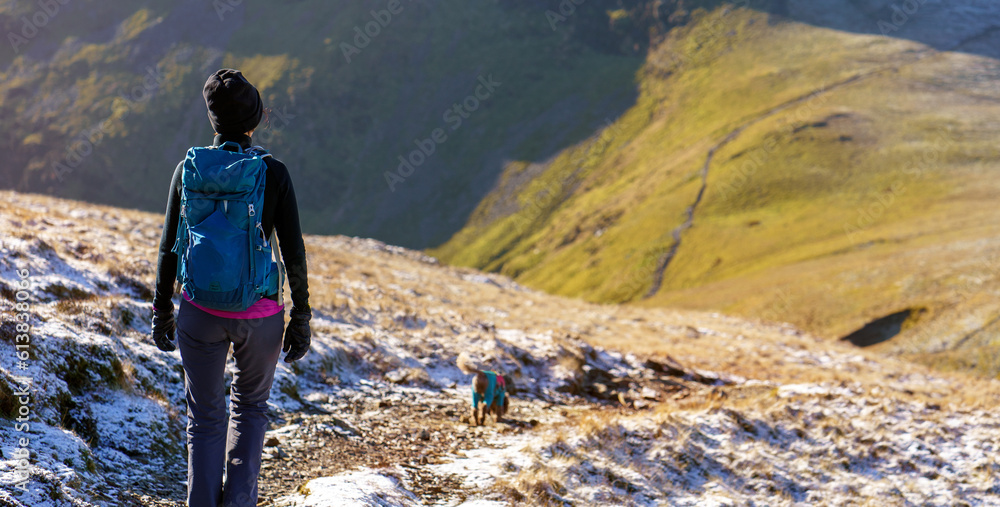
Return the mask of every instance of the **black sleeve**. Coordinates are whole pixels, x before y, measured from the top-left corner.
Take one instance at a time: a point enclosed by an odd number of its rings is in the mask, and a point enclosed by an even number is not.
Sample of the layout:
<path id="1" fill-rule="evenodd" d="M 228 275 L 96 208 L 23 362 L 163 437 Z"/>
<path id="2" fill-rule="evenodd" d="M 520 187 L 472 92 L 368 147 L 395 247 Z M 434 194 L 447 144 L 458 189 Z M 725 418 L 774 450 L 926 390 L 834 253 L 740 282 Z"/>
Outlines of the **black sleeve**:
<path id="1" fill-rule="evenodd" d="M 171 181 L 170 190 L 168 195 L 163 229 L 161 235 L 157 268 L 156 284 L 153 303 L 154 309 L 173 309 L 172 300 L 177 270 L 177 255 L 172 250 L 175 240 L 179 220 L 180 202 L 180 190 L 183 161 L 177 167 Z"/>
<path id="2" fill-rule="evenodd" d="M 294 310 L 309 310 L 309 298 L 306 254 L 300 225 L 296 198 L 291 180 L 286 167 L 281 163 L 276 164 L 278 185 L 278 196 L 274 223 L 277 233 L 282 258 L 285 264 Z"/>

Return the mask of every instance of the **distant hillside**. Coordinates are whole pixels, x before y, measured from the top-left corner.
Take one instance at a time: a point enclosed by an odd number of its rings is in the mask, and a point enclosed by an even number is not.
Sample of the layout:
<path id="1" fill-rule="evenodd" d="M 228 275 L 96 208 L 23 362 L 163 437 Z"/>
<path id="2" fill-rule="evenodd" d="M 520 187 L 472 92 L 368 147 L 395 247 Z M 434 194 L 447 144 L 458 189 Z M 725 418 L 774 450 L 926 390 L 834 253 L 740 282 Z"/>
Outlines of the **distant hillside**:
<path id="1" fill-rule="evenodd" d="M 558 2 L 485 2 L 406 0 L 379 0 L 348 2 L 225 2 L 145 0 L 124 3 L 77 0 L 57 3 L 51 16 L 35 2 L 0 3 L 0 30 L 10 35 L 0 47 L 0 147 L 6 158 L 0 170 L 0 186 L 155 211 L 163 207 L 167 181 L 188 147 L 212 142 L 200 92 L 206 76 L 221 66 L 240 68 L 259 88 L 272 113 L 255 138 L 289 166 L 295 178 L 307 231 L 370 236 L 416 248 L 442 243 L 454 233 L 495 182 L 505 160 L 545 158 L 586 137 L 635 100 L 634 76 L 653 25 L 667 27 L 643 9 L 646 2 L 628 1 L 632 8 L 616 7 L 614 24 L 607 11 L 619 1 L 592 0 L 567 12 Z M 412 162 L 401 167 L 400 156 Z"/>
<path id="2" fill-rule="evenodd" d="M 1000 236 L 997 119 L 1000 114 L 995 23 L 1000 21 L 1000 8 L 980 2 L 921 2 L 918 10 L 898 11 L 888 2 L 830 1 L 741 3 L 694 15 L 692 24 L 672 31 L 651 52 L 639 74 L 640 93 L 634 106 L 589 138 L 550 158 L 514 160 L 507 164 L 498 186 L 483 200 L 462 232 L 431 253 L 448 262 L 504 273 L 529 286 L 594 301 L 719 310 L 767 320 L 786 321 L 827 337 L 844 337 L 872 321 L 873 325 L 852 339 L 867 345 L 900 335 L 878 347 L 944 367 L 974 370 L 991 377 L 1000 373 L 1000 349 L 997 345 Z"/>

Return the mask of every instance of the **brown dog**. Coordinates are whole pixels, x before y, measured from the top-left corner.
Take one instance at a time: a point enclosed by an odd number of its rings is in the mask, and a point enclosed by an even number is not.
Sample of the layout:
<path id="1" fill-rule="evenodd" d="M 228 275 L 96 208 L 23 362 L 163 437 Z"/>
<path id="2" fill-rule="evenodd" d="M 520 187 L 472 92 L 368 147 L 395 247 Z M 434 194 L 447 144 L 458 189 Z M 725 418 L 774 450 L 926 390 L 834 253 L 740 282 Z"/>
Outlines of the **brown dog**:
<path id="1" fill-rule="evenodd" d="M 483 424 L 488 414 L 493 414 L 497 423 L 508 412 L 510 400 L 509 394 L 513 389 L 513 382 L 510 376 L 499 374 L 493 371 L 482 370 L 473 366 L 469 363 L 468 358 L 463 356 L 459 356 L 458 365 L 465 374 L 475 374 L 472 383 L 472 418 L 476 426 Z"/>

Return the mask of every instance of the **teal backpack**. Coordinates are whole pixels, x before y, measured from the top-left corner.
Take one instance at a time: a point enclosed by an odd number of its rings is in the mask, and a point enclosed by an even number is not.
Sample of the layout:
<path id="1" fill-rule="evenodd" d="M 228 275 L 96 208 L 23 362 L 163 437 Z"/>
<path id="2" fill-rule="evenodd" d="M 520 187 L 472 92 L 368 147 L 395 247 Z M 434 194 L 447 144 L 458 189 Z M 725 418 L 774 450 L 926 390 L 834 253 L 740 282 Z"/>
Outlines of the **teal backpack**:
<path id="1" fill-rule="evenodd" d="M 182 285 L 182 290 L 193 302 L 208 308 L 226 311 L 244 311 L 264 296 L 278 292 L 283 285 L 281 263 L 275 261 L 272 245 L 276 244 L 273 230 L 270 240 L 265 236 L 261 221 L 264 197 L 267 152 L 256 146 L 245 151 L 236 143 L 227 142 L 218 147 L 196 147 L 189 150 L 183 165 L 180 218 L 173 252 L 178 255 L 178 280 Z"/>

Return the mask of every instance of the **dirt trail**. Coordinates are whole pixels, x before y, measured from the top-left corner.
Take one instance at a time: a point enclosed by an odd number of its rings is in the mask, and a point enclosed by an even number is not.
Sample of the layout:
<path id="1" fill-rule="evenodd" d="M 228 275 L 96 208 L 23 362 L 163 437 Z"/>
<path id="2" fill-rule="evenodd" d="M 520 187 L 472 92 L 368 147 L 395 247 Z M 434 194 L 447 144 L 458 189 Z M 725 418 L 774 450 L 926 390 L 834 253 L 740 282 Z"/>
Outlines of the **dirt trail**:
<path id="1" fill-rule="evenodd" d="M 822 95 L 837 89 L 896 68 L 892 67 L 856 75 L 833 84 L 813 91 L 784 103 L 756 116 L 738 127 L 728 134 L 708 151 L 705 162 L 701 170 L 701 185 L 694 201 L 686 210 L 686 218 L 684 222 L 673 230 L 671 234 L 674 241 L 669 249 L 661 258 L 654 273 L 653 283 L 649 290 L 644 297 L 649 298 L 655 296 L 661 288 L 666 271 L 675 257 L 681 245 L 684 232 L 693 226 L 695 212 L 700 204 L 707 188 L 711 165 L 715 155 L 719 150 L 734 140 L 748 128 L 791 107 L 814 99 Z"/>
<path id="2" fill-rule="evenodd" d="M 463 477 L 430 473 L 425 466 L 449 462 L 469 450 L 481 448 L 499 434 L 521 434 L 532 429 L 526 404 L 512 417 L 496 424 L 491 417 L 488 424 L 480 427 L 472 427 L 461 421 L 468 408 L 457 400 L 438 398 L 431 400 L 410 400 L 404 404 L 386 404 L 385 400 L 354 407 L 358 412 L 350 417 L 354 431 L 344 429 L 341 424 L 345 420 L 333 414 L 310 415 L 294 417 L 266 447 L 260 481 L 260 505 L 275 505 L 279 498 L 297 492 L 300 487 L 310 480 L 364 467 L 380 469 L 400 467 L 411 491 L 427 503 L 453 500 L 471 492 L 463 491 Z"/>
<path id="3" fill-rule="evenodd" d="M 918 63 L 929 57 L 941 54 L 944 52 L 918 52 L 910 61 L 885 66 L 869 72 L 856 74 L 851 77 L 828 86 L 817 89 L 810 93 L 781 104 L 754 117 L 732 131 L 708 151 L 701 173 L 702 184 L 694 201 L 686 210 L 686 220 L 670 233 L 674 241 L 669 249 L 661 258 L 653 275 L 653 282 L 643 299 L 654 297 L 661 289 L 666 271 L 676 255 L 681 245 L 684 232 L 693 226 L 695 211 L 701 202 L 708 184 L 709 171 L 716 152 L 738 137 L 746 129 L 789 108 L 845 86 L 876 76 L 891 72 L 898 72 L 905 67 Z M 980 32 L 961 40 L 947 51 L 958 51 L 970 43 L 984 39 L 1000 30 L 999 26 L 990 26 Z"/>

